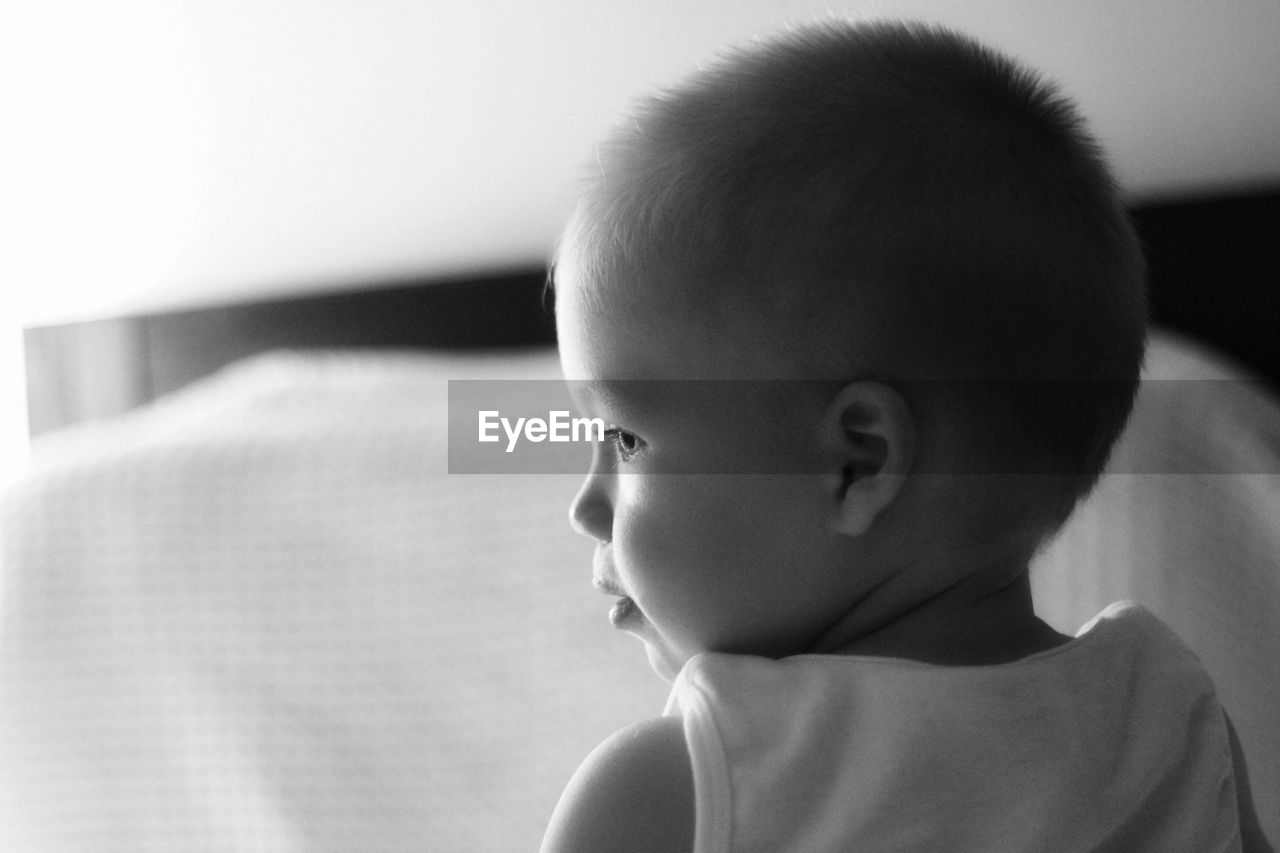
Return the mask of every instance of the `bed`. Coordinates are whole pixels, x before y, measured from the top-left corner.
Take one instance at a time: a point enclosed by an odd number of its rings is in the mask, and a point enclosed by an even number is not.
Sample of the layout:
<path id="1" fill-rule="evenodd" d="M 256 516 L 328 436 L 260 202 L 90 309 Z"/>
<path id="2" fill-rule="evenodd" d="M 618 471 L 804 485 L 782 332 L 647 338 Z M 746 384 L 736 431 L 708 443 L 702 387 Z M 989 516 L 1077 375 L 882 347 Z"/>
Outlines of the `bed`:
<path id="1" fill-rule="evenodd" d="M 461 279 L 387 282 L 295 298 L 150 314 L 27 331 L 35 461 L 4 493 L 0 655 L 0 847 L 27 851 L 502 851 L 534 848 L 561 788 L 580 759 L 609 732 L 661 709 L 666 693 L 633 640 L 608 629 L 604 600 L 589 584 L 591 544 L 570 532 L 565 518 L 576 475 L 451 474 L 447 453 L 449 380 L 554 379 L 558 372 L 542 267 L 534 265 Z M 1140 407 L 1097 492 L 1039 559 L 1034 577 L 1043 615 L 1070 632 L 1111 599 L 1136 598 L 1170 621 L 1205 660 L 1241 733 L 1264 828 L 1280 839 L 1280 426 L 1280 191 L 1150 201 L 1134 210 L 1151 261 L 1155 332 Z"/>

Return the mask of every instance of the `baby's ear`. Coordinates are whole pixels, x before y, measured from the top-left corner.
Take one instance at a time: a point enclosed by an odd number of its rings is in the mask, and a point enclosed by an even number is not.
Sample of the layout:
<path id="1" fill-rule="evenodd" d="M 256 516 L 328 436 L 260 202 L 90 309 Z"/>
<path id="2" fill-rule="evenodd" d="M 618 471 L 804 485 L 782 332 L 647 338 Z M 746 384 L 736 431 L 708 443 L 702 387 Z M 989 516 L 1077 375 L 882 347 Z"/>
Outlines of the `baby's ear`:
<path id="1" fill-rule="evenodd" d="M 867 531 L 875 519 L 899 494 L 915 454 L 916 424 L 907 402 L 897 390 L 882 382 L 863 380 L 848 384 L 839 391 L 825 412 L 823 430 L 829 442 L 831 466 L 830 482 L 835 500 L 834 528 L 845 535 L 857 536 Z"/>

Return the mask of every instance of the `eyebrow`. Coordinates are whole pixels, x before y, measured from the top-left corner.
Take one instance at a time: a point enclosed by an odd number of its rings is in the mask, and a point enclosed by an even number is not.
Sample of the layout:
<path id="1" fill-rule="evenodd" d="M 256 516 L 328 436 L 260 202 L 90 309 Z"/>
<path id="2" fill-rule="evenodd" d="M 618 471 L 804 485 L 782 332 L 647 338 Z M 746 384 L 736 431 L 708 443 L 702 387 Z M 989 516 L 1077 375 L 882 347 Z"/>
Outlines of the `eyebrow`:
<path id="1" fill-rule="evenodd" d="M 597 379 L 569 379 L 565 380 L 569 387 L 571 397 L 576 401 L 582 401 L 592 405 L 614 410 L 627 407 L 617 386 L 617 380 Z"/>
<path id="2" fill-rule="evenodd" d="M 668 383 L 672 380 L 616 379 L 594 379 L 590 380 L 565 380 L 571 385 L 570 394 L 574 400 L 587 404 L 582 407 L 604 409 L 624 420 L 635 418 L 639 409 L 643 408 L 647 412 L 653 412 L 660 406 L 663 396 L 659 393 L 645 393 L 645 390 Z"/>

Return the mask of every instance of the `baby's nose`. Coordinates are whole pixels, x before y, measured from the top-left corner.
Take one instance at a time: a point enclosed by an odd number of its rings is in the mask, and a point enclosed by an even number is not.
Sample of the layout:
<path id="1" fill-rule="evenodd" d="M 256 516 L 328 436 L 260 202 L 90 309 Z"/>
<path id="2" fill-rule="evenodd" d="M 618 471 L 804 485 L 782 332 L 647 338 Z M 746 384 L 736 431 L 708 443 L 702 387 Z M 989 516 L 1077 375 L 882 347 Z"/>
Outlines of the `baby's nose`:
<path id="1" fill-rule="evenodd" d="M 578 534 L 606 543 L 611 538 L 612 518 L 612 507 L 607 480 L 609 475 L 594 472 L 587 476 L 570 506 L 569 515 L 570 524 Z"/>

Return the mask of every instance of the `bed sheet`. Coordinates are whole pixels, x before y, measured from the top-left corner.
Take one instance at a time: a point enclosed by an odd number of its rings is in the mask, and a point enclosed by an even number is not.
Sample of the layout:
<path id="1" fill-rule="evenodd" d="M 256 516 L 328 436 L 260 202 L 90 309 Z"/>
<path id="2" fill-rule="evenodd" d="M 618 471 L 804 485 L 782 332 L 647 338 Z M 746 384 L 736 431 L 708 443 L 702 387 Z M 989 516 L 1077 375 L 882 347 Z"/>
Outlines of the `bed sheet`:
<path id="1" fill-rule="evenodd" d="M 502 851 L 534 848 L 561 788 L 580 759 L 613 729 L 661 710 L 666 692 L 634 640 L 609 629 L 605 601 L 589 586 L 591 543 L 570 531 L 566 516 L 577 475 L 450 475 L 445 454 L 447 379 L 556 377 L 553 352 L 449 357 L 407 353 L 283 353 L 254 358 L 128 416 L 59 434 L 42 442 L 34 469 L 4 494 L 0 602 L 0 849 L 32 851 Z M 1038 559 L 1033 578 L 1041 613 L 1069 633 L 1112 599 L 1136 598 L 1169 621 L 1207 662 L 1244 739 L 1264 827 L 1280 838 L 1280 677 L 1280 409 L 1233 366 L 1187 342 L 1162 333 L 1154 337 L 1138 411 L 1096 492 Z"/>
<path id="2" fill-rule="evenodd" d="M 1097 487 L 1057 537 L 1040 554 L 1031 576 L 1040 615 L 1063 632 L 1074 633 L 1082 622 L 1111 600 L 1135 599 L 1162 617 L 1203 660 L 1242 739 L 1260 818 L 1270 838 L 1280 838 L 1280 610 L 1280 406 L 1269 387 L 1226 358 L 1190 340 L 1162 331 L 1151 339 L 1143 385 L 1130 423 Z"/>
<path id="3" fill-rule="evenodd" d="M 414 355 L 278 353 L 252 360 L 126 418 L 62 434 L 42 444 L 36 468 L 5 495 L 4 583 L 0 638 L 0 849 L 31 851 L 497 851 L 534 849 L 563 786 L 582 757 L 609 733 L 638 717 L 660 713 L 666 690 L 633 642 L 607 625 L 607 602 L 590 585 L 591 544 L 569 530 L 566 508 L 579 482 L 576 476 L 456 476 L 444 469 L 445 379 L 555 376 L 554 354 L 454 359 Z"/>

